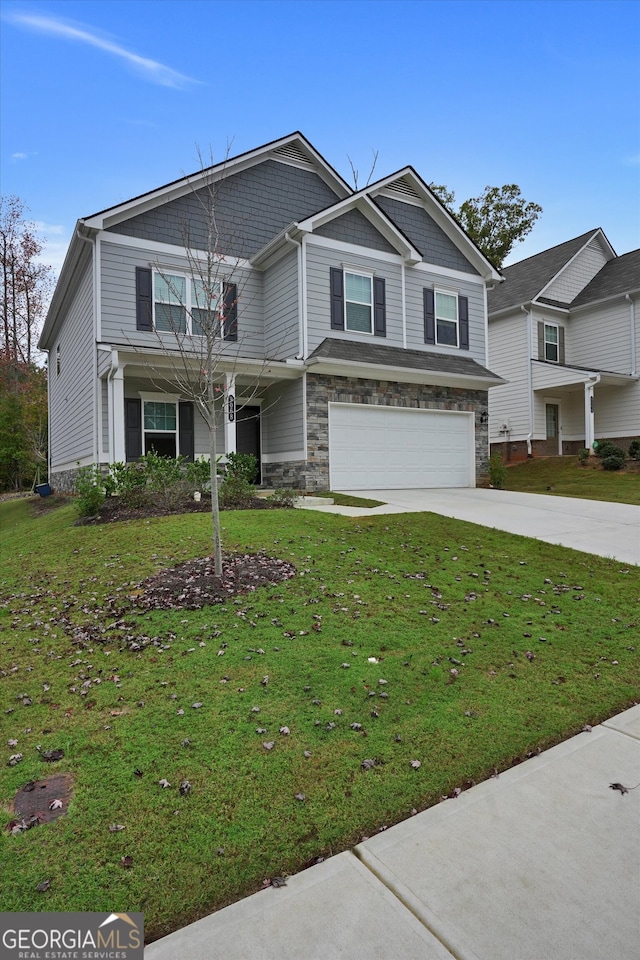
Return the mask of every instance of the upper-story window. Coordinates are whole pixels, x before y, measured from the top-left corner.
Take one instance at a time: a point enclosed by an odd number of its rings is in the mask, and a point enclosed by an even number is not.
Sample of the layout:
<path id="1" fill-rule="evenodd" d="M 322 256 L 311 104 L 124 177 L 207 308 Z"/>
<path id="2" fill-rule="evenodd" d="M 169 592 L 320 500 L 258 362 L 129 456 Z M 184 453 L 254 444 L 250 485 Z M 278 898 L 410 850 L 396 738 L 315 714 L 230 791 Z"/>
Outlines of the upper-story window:
<path id="1" fill-rule="evenodd" d="M 330 293 L 331 329 L 348 331 L 386 337 L 386 283 L 384 278 L 355 270 L 332 267 L 330 271 Z"/>
<path id="2" fill-rule="evenodd" d="M 469 316 L 468 297 L 452 292 L 424 287 L 424 331 L 425 343 L 429 344 L 453 347 L 465 350 L 469 350 Z"/>
<path id="3" fill-rule="evenodd" d="M 345 272 L 344 278 L 345 284 L 345 326 L 347 330 L 372 334 L 372 315 L 373 311 L 372 294 L 372 277 L 367 275 Z"/>
<path id="4" fill-rule="evenodd" d="M 238 341 L 238 288 L 236 283 L 220 280 L 207 283 L 204 279 L 177 273 L 169 273 L 144 267 L 135 267 L 136 291 L 136 330 L 150 332 L 164 332 L 194 336 L 205 336 L 209 328 L 215 337 L 221 336 L 228 341 Z"/>
<path id="5" fill-rule="evenodd" d="M 545 323 L 544 326 L 544 359 L 548 361 L 555 362 L 559 362 L 559 342 L 558 325 Z"/>

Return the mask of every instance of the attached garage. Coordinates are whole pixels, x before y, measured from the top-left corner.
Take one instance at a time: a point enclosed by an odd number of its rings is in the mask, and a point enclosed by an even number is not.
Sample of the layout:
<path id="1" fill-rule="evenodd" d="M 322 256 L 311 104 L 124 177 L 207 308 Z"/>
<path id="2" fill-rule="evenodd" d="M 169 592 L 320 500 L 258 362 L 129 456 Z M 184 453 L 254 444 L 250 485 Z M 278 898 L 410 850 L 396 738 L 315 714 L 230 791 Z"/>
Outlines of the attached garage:
<path id="1" fill-rule="evenodd" d="M 473 413 L 418 409 L 362 404 L 329 403 L 329 462 L 331 490 L 364 489 L 400 489 L 450 487 L 469 487 L 475 485 L 474 420 Z"/>

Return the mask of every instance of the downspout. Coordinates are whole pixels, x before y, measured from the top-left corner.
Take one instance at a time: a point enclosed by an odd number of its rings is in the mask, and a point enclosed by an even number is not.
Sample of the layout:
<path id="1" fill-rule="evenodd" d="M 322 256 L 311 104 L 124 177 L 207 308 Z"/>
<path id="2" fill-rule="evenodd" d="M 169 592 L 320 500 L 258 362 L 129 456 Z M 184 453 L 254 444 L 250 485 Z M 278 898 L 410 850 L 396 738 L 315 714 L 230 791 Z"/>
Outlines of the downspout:
<path id="1" fill-rule="evenodd" d="M 401 264 L 401 290 L 402 312 L 402 326 L 403 348 L 407 347 L 406 311 L 406 284 L 405 261 L 403 260 Z"/>
<path id="2" fill-rule="evenodd" d="M 527 373 L 528 395 L 528 408 L 529 432 L 526 438 L 527 448 L 527 457 L 532 458 L 532 438 L 534 430 L 533 415 L 533 400 L 532 377 L 532 311 L 522 306 L 519 308 L 524 312 L 527 319 L 527 329 L 526 327 L 528 349 L 527 350 Z"/>
<path id="3" fill-rule="evenodd" d="M 636 343 L 636 327 L 635 306 L 635 302 L 630 294 L 626 294 L 625 298 L 630 304 L 629 312 L 630 316 L 630 336 L 631 358 L 631 375 L 634 376 L 637 374 Z"/>

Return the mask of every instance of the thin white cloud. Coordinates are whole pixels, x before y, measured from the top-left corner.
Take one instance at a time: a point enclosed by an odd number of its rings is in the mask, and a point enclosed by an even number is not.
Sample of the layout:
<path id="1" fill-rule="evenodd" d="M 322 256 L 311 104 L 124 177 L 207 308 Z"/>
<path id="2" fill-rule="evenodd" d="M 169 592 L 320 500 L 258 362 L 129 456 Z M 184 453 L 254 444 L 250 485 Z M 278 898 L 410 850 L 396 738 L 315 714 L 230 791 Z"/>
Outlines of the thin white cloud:
<path id="1" fill-rule="evenodd" d="M 39 233 L 49 236 L 51 235 L 62 236 L 66 234 L 66 228 L 62 225 L 49 224 L 43 221 L 35 221 L 34 224 L 35 230 Z"/>
<path id="2" fill-rule="evenodd" d="M 138 70 L 151 82 L 167 87 L 182 89 L 201 82 L 180 73 L 157 61 L 143 57 L 119 45 L 92 32 L 87 28 L 70 24 L 52 17 L 28 14 L 14 14 L 6 18 L 29 29 L 89 45 L 120 58 Z"/>
<path id="3" fill-rule="evenodd" d="M 624 161 L 625 165 L 634 166 L 640 165 L 640 154 L 635 154 L 637 155 L 627 157 Z"/>
<path id="4" fill-rule="evenodd" d="M 22 160 L 27 159 L 29 155 L 25 152 L 16 152 L 11 155 L 12 160 Z"/>

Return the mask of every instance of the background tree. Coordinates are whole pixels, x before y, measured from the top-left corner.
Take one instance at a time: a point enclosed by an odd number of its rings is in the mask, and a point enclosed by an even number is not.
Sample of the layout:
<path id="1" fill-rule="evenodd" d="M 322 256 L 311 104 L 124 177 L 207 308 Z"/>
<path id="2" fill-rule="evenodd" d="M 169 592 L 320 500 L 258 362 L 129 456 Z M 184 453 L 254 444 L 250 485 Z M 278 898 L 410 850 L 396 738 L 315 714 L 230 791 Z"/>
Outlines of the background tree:
<path id="1" fill-rule="evenodd" d="M 501 187 L 486 187 L 480 196 L 464 201 L 456 212 L 454 205 L 456 195 L 444 185 L 430 183 L 430 187 L 443 204 L 454 214 L 471 238 L 490 261 L 499 269 L 516 244 L 520 242 L 529 234 L 542 211 L 542 207 L 523 198 L 519 187 L 515 184 L 506 184 Z"/>
<path id="2" fill-rule="evenodd" d="M 39 482 L 46 467 L 47 455 L 47 387 L 46 370 L 35 365 L 16 361 L 0 352 L 0 489 L 20 489 L 27 484 L 32 486 Z"/>

